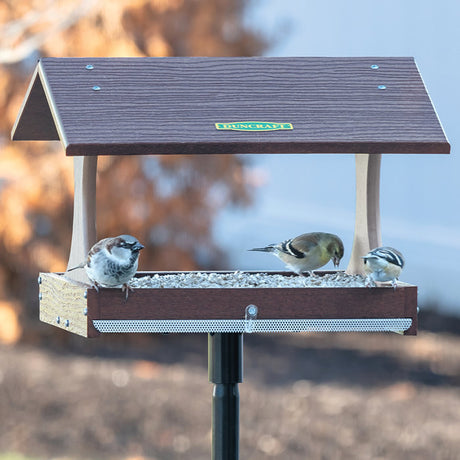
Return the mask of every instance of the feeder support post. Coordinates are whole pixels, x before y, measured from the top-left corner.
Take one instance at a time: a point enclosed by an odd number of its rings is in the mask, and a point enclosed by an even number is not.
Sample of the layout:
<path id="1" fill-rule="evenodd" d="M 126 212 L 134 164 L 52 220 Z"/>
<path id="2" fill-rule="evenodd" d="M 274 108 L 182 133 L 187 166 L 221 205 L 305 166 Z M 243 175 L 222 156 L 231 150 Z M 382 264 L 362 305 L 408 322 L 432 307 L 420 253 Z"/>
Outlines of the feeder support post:
<path id="1" fill-rule="evenodd" d="M 74 164 L 74 199 L 73 222 L 71 246 L 67 268 L 69 269 L 78 265 L 86 259 L 88 251 L 96 241 L 96 188 L 97 156 L 78 156 L 73 158 Z M 67 276 L 78 281 L 84 282 L 88 281 L 84 270 L 77 270 L 68 273 Z"/>
<path id="2" fill-rule="evenodd" d="M 345 273 L 352 274 L 363 274 L 363 270 L 364 266 L 361 257 L 366 254 L 372 249 L 382 245 L 380 219 L 380 178 L 381 154 L 355 154 L 356 176 L 356 199 L 355 226 L 353 246 L 349 264 Z"/>
<path id="3" fill-rule="evenodd" d="M 243 381 L 243 333 L 209 333 L 208 338 L 208 369 L 209 381 L 214 384 L 212 403 L 212 460 L 239 460 L 239 395 L 238 384 Z"/>

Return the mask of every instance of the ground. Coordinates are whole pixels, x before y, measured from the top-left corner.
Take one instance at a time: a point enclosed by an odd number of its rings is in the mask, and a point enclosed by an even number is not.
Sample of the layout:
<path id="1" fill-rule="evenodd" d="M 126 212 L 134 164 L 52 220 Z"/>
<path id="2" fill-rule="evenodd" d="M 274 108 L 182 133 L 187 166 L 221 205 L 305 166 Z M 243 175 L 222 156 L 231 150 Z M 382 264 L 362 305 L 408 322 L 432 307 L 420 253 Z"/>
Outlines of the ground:
<path id="1" fill-rule="evenodd" d="M 417 337 L 405 337 L 394 334 L 328 334 L 244 335 L 244 383 L 240 385 L 240 458 L 245 460 L 280 459 L 298 460 L 311 459 L 458 459 L 460 455 L 460 328 L 455 320 L 443 320 L 433 315 Z M 212 388 L 207 379 L 207 335 L 188 335 L 140 336 L 135 344 L 111 335 L 91 340 L 73 338 L 69 343 L 63 332 L 50 328 L 65 344 L 66 352 L 53 341 L 49 345 L 28 343 L 0 348 L 0 459 L 128 460 L 210 459 L 210 421 Z"/>

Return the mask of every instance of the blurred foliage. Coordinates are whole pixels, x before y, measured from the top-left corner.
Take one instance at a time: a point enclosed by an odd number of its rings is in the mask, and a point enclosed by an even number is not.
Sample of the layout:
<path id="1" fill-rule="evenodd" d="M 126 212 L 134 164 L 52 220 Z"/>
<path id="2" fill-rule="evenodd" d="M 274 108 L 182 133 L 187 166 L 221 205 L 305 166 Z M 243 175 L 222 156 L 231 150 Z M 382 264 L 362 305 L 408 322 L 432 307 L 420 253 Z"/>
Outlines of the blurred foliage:
<path id="1" fill-rule="evenodd" d="M 4 0 L 0 5 L 0 67 L 0 105 L 3 115 L 0 124 L 0 341 L 14 343 L 25 329 L 30 335 L 37 322 L 37 272 L 65 270 L 70 245 L 73 202 L 73 161 L 66 157 L 59 143 L 47 142 L 11 143 L 9 137 L 37 60 L 41 56 L 225 56 L 245 56 L 262 54 L 267 45 L 266 41 L 244 24 L 243 17 L 249 2 L 241 0 L 119 0 L 115 2 L 81 1 Z M 146 247 L 141 256 L 140 269 L 179 270 L 224 268 L 225 259 L 212 238 L 213 219 L 223 207 L 231 205 L 246 205 L 250 202 L 251 186 L 244 159 L 227 155 L 177 156 L 101 157 L 98 166 L 97 225 L 99 238 L 124 233 L 135 234 Z"/>
<path id="2" fill-rule="evenodd" d="M 21 455 L 23 454 L 12 453 L 0 453 L 0 460 L 39 460 L 35 457 L 33 458 L 31 457 Z"/>

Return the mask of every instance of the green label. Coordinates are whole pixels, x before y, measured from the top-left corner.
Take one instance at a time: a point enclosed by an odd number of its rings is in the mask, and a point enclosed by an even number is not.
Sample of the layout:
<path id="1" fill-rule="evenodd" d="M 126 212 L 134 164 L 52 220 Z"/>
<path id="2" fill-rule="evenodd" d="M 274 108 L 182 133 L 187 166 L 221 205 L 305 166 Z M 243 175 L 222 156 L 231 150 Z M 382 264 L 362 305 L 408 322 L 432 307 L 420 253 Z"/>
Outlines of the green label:
<path id="1" fill-rule="evenodd" d="M 294 126 L 290 123 L 262 122 L 254 121 L 248 121 L 246 122 L 217 123 L 215 123 L 216 129 L 221 130 L 253 131 L 264 131 L 287 130 L 292 130 Z"/>

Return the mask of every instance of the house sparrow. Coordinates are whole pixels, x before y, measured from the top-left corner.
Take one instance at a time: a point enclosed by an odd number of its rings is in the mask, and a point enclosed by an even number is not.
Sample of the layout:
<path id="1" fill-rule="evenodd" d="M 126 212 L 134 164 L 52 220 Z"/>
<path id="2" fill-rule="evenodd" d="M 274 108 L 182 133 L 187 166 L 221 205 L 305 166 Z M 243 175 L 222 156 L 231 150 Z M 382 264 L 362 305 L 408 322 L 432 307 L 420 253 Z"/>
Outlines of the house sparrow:
<path id="1" fill-rule="evenodd" d="M 292 269 L 295 273 L 300 274 L 306 271 L 311 273 L 314 270 L 323 266 L 332 259 L 335 267 L 338 267 L 340 261 L 344 253 L 344 248 L 343 243 L 339 237 L 333 234 L 320 232 L 313 232 L 304 234 L 277 244 L 271 244 L 262 248 L 254 248 L 249 251 L 254 251 L 271 252 L 286 264 L 288 268 Z"/>
<path id="2" fill-rule="evenodd" d="M 93 246 L 90 250 L 86 261 L 68 270 L 69 271 L 79 268 L 85 268 L 88 277 L 97 291 L 102 287 L 112 288 L 121 286 L 123 292 L 126 291 L 126 300 L 128 297 L 128 290 L 131 289 L 128 285 L 129 280 L 135 275 L 138 267 L 138 261 L 139 251 L 145 247 L 134 237 L 129 235 L 120 235 L 120 236 L 102 239 Z"/>
<path id="3" fill-rule="evenodd" d="M 375 281 L 383 282 L 390 281 L 394 289 L 396 289 L 396 282 L 401 272 L 405 262 L 402 254 L 396 249 L 389 247 L 379 247 L 372 250 L 366 255 L 362 257 L 364 259 L 365 269 L 368 273 L 367 282 L 368 287 L 375 286 Z"/>

